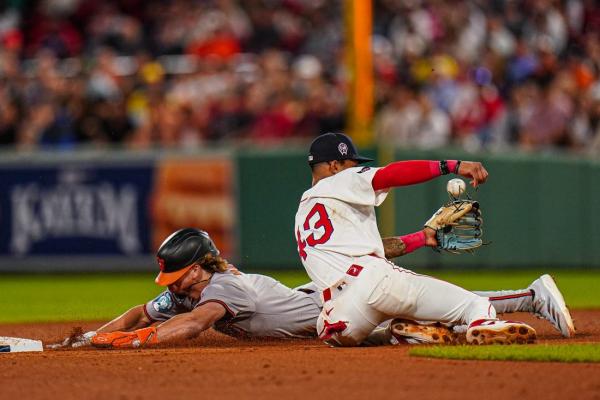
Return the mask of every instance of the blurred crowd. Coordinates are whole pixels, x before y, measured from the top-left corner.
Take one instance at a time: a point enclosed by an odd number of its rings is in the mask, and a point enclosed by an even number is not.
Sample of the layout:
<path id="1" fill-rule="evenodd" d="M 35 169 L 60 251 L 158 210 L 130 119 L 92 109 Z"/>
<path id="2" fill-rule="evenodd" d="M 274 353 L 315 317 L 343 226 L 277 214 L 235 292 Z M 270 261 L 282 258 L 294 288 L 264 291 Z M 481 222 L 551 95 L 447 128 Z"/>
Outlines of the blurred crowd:
<path id="1" fill-rule="evenodd" d="M 344 129 L 348 85 L 344 62 L 344 0 L 7 0 L 0 5 L 0 145 L 15 145 L 20 149 L 47 147 L 69 149 L 81 143 L 107 147 L 114 144 L 139 149 L 158 147 L 196 148 L 215 142 L 272 144 Z M 600 151 L 600 8 L 595 0 L 374 0 L 373 44 L 376 96 L 375 133 L 378 139 L 402 147 L 432 148 L 456 144 L 468 150 L 516 148 L 542 150 Z"/>
<path id="2" fill-rule="evenodd" d="M 377 120 L 377 134 L 398 144 L 430 148 L 453 143 L 470 150 L 512 148 L 536 151 L 563 149 L 600 151 L 600 7 L 596 0 L 547 0 L 409 1 L 383 1 L 379 10 L 374 41 L 375 60 L 378 79 L 378 101 L 380 108 Z"/>

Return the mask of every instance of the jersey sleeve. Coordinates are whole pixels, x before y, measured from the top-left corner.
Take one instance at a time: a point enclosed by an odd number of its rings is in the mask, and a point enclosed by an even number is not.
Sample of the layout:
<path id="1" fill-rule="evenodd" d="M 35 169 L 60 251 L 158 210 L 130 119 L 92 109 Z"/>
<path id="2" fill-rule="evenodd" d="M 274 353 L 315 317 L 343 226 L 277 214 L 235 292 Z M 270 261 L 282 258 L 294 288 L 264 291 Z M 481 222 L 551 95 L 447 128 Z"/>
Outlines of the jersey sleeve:
<path id="1" fill-rule="evenodd" d="M 219 281 L 212 283 L 205 288 L 202 292 L 201 298 L 196 307 L 211 302 L 215 302 L 221 304 L 226 310 L 231 317 L 235 317 L 241 312 L 254 312 L 256 309 L 254 298 L 241 283 L 237 275 L 225 275 L 220 277 Z"/>
<path id="2" fill-rule="evenodd" d="M 328 178 L 321 180 L 313 189 L 312 194 L 318 197 L 325 197 L 334 198 L 348 203 L 361 205 L 374 206 L 379 206 L 385 199 L 388 193 L 388 189 L 378 190 L 373 189 L 372 181 L 375 174 L 380 168 L 364 167 L 352 167 Z"/>
<path id="3" fill-rule="evenodd" d="M 144 312 L 149 319 L 154 322 L 157 321 L 165 321 L 169 319 L 178 314 L 176 302 L 174 297 L 172 293 L 167 290 L 160 294 L 154 299 L 148 302 L 144 306 Z"/>

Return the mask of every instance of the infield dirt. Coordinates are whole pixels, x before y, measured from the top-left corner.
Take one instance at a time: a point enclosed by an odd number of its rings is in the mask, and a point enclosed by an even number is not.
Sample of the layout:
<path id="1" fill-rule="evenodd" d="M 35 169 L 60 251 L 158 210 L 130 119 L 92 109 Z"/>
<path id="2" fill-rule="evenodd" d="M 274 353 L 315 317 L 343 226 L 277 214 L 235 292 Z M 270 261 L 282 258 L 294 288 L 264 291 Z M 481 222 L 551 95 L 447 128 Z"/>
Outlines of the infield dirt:
<path id="1" fill-rule="evenodd" d="M 600 364 L 472 361 L 454 361 L 408 357 L 408 346 L 391 346 L 376 348 L 329 348 L 315 340 L 289 341 L 239 341 L 210 331 L 191 343 L 169 348 L 126 350 L 106 350 L 86 349 L 7 354 L 0 355 L 0 399 L 118 399 L 122 400 L 175 399 L 320 399 L 324 398 L 339 399 L 487 399 L 600 399 Z M 532 324 L 537 330 L 540 344 L 549 343 L 600 342 L 600 310 L 579 310 L 573 312 L 578 331 L 575 338 L 565 340 L 545 322 L 523 314 L 511 315 L 511 319 L 519 319 Z M 88 330 L 97 327 L 99 323 L 75 323 L 0 325 L 0 336 L 13 336 L 41 339 L 48 343 L 64 338 L 78 325 Z"/>

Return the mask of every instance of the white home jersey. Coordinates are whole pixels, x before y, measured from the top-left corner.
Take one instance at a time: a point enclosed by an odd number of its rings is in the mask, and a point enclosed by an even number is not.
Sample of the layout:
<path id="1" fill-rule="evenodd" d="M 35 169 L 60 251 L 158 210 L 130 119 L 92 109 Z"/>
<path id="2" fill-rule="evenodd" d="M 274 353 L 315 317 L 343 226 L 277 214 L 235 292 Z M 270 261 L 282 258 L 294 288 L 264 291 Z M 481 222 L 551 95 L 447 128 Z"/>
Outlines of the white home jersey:
<path id="1" fill-rule="evenodd" d="M 295 235 L 301 260 L 311 280 L 322 290 L 336 283 L 353 264 L 353 258 L 371 254 L 382 258 L 385 256 L 382 242 L 377 225 L 374 207 L 380 205 L 387 197 L 387 190 L 375 191 L 372 186 L 373 176 L 379 168 L 361 167 L 353 167 L 321 180 L 303 194 L 295 219 Z"/>

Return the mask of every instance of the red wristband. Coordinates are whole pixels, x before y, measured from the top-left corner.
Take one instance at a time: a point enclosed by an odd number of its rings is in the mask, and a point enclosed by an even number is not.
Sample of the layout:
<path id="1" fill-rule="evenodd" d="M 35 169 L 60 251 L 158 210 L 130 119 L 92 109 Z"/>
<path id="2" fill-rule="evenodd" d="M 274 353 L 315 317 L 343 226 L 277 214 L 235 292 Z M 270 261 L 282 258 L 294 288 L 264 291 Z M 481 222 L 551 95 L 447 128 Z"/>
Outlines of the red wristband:
<path id="1" fill-rule="evenodd" d="M 452 173 L 456 174 L 458 173 L 457 169 L 459 162 L 458 160 L 447 160 L 447 162 L 448 170 Z"/>
<path id="2" fill-rule="evenodd" d="M 426 242 L 426 237 L 424 231 L 419 231 L 414 233 L 401 236 L 400 238 L 406 246 L 404 254 L 408 254 L 421 247 L 425 246 Z"/>

